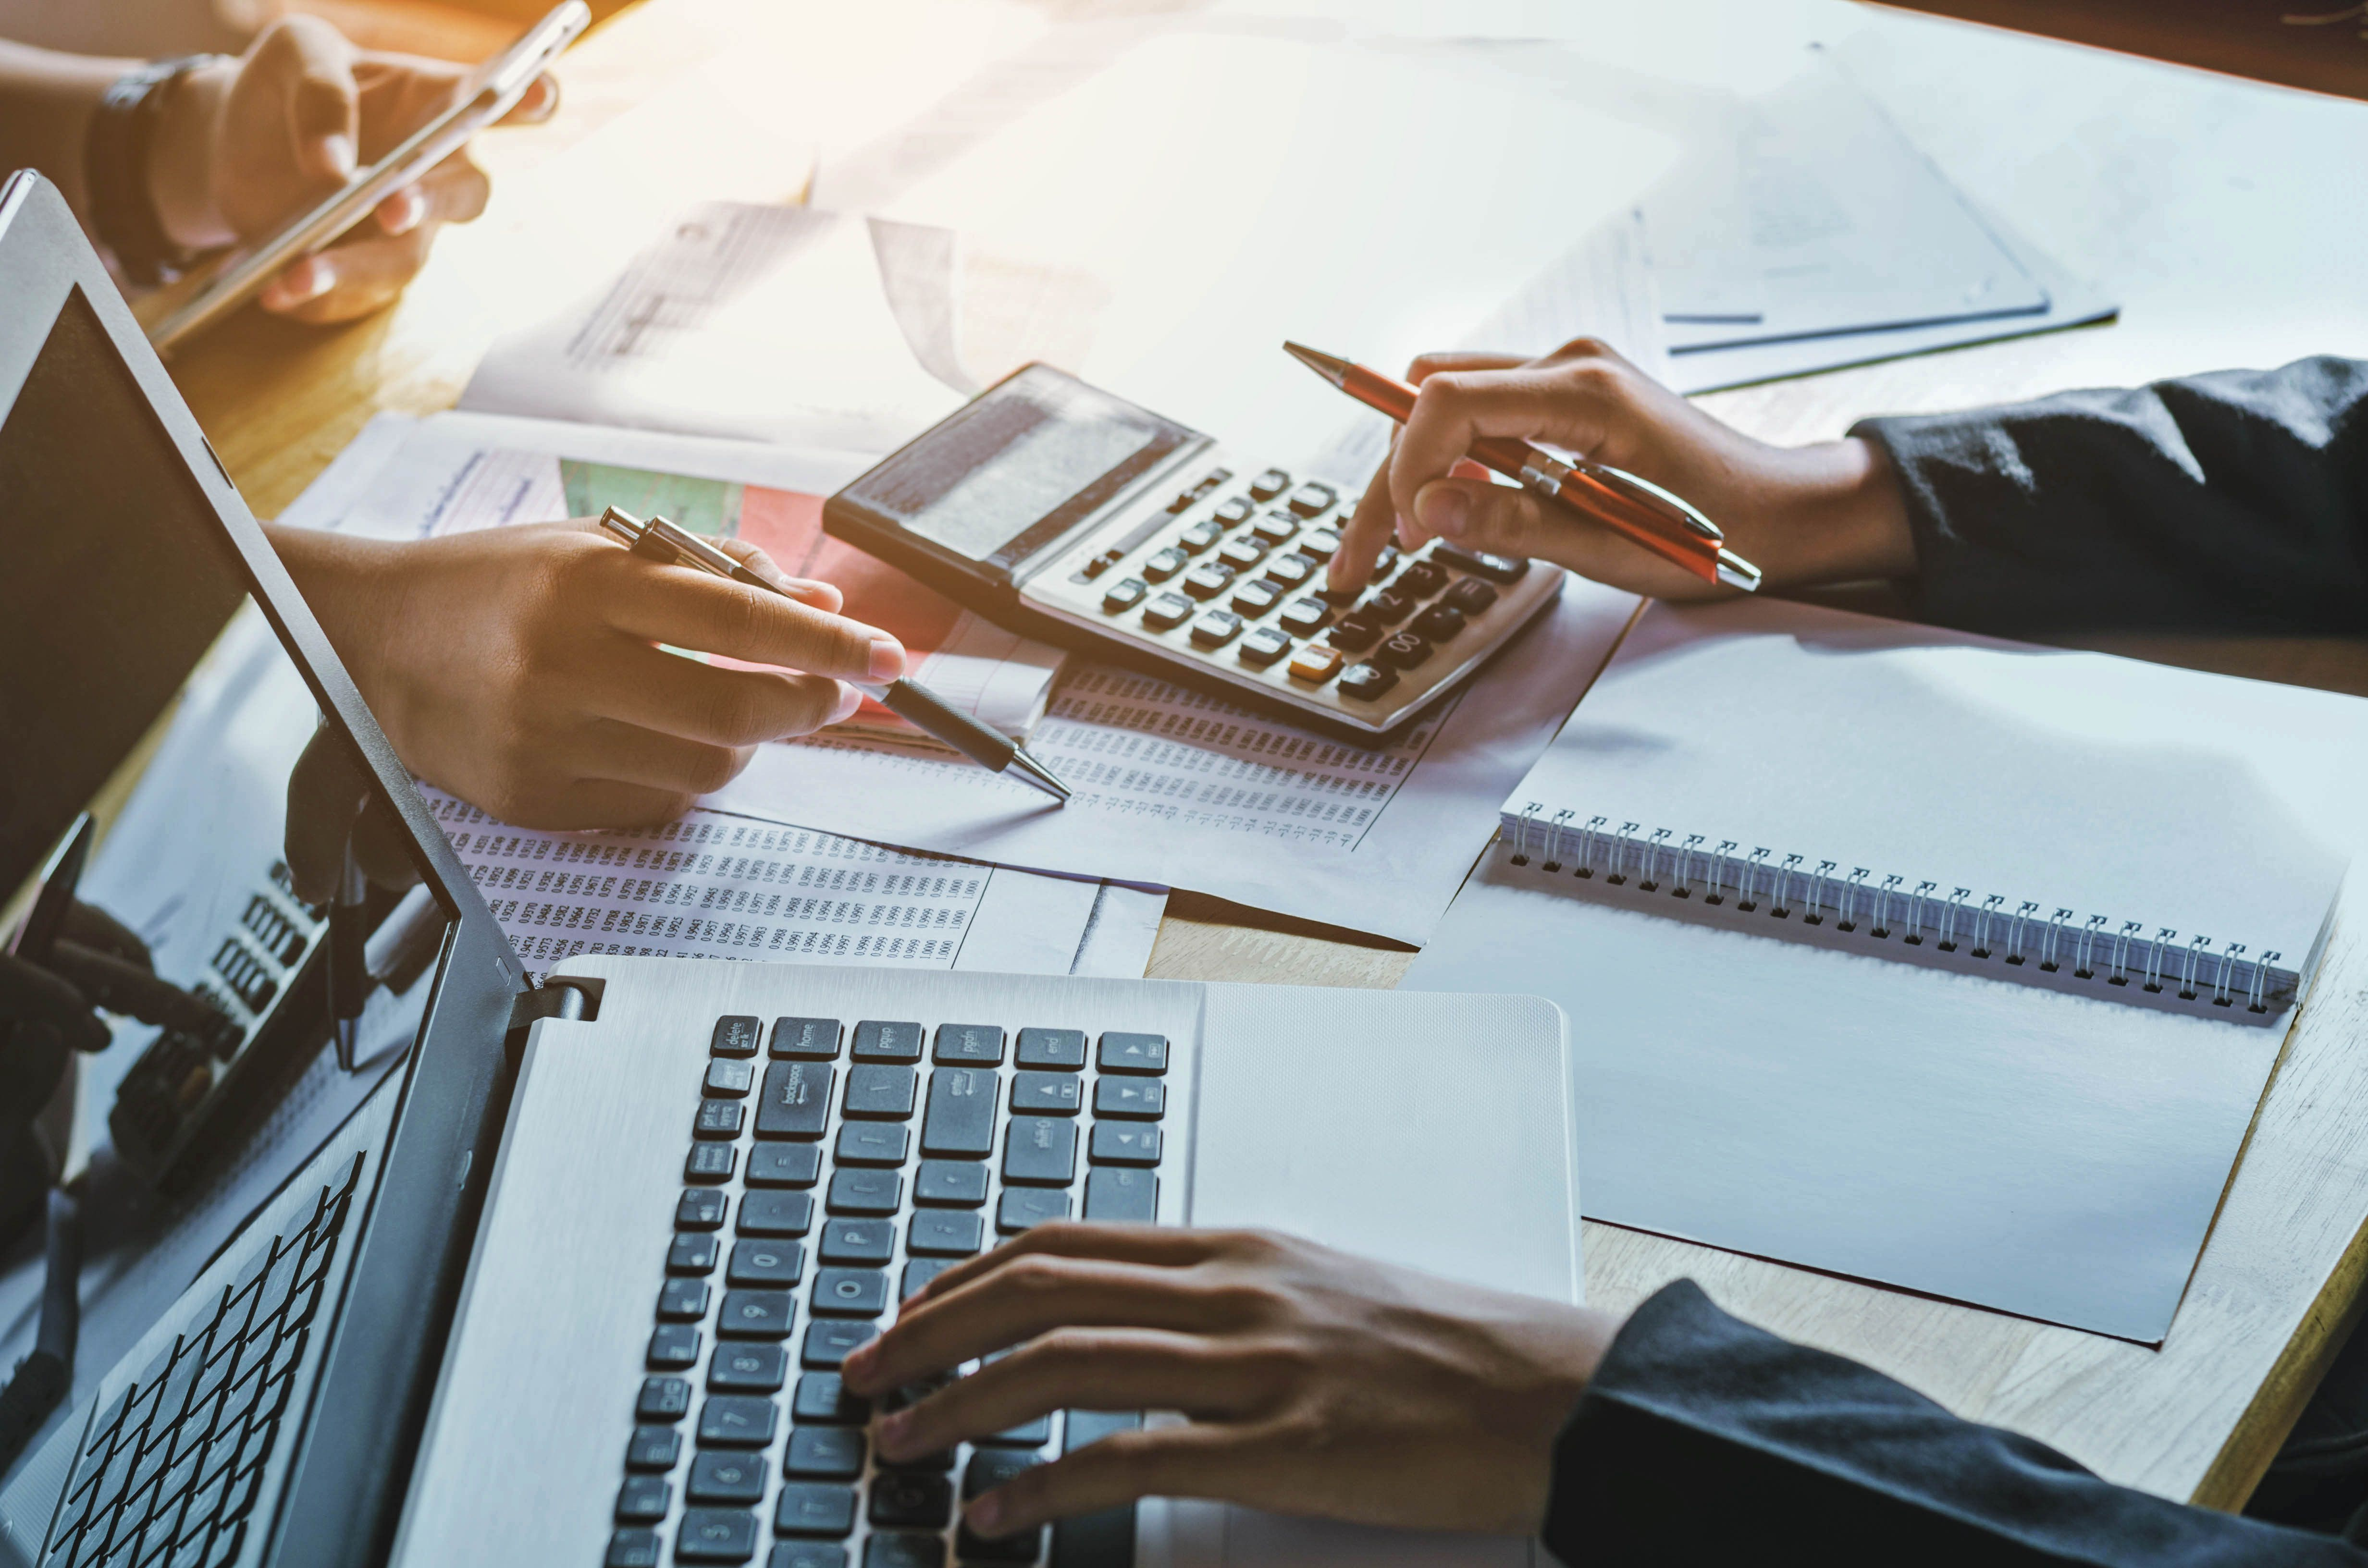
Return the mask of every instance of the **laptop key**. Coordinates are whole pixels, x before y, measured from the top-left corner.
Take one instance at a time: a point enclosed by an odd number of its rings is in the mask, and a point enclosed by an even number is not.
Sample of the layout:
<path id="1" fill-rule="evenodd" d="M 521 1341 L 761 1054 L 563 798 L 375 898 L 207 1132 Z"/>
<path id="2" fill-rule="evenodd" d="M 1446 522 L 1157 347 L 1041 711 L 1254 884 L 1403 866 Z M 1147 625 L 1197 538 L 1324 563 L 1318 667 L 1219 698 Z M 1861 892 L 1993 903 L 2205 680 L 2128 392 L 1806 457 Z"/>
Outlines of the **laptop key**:
<path id="1" fill-rule="evenodd" d="M 760 1034 L 759 1021 L 754 1017 L 726 1016 L 719 1018 L 713 1028 L 711 1040 L 711 1055 L 719 1058 L 748 1058 L 757 1054 Z"/>
<path id="2" fill-rule="evenodd" d="M 757 1119 L 756 1135 L 760 1139 L 819 1139 L 825 1131 L 836 1069 L 826 1064 L 799 1061 L 771 1063 L 765 1069 Z"/>
<path id="3" fill-rule="evenodd" d="M 836 1018 L 785 1017 L 774 1019 L 769 1048 L 771 1057 L 832 1061 L 839 1054 L 843 1025 Z"/>
<path id="4" fill-rule="evenodd" d="M 1006 1139 L 1002 1175 L 1007 1184 L 1066 1187 L 1075 1178 L 1077 1138 L 1076 1124 L 1064 1119 L 1046 1117 L 1020 1117 L 1012 1119 Z"/>
<path id="5" fill-rule="evenodd" d="M 998 1233 L 1007 1236 L 1018 1234 L 1035 1225 L 1067 1219 L 1070 1211 L 1068 1194 L 1063 1189 L 1012 1188 L 1002 1193 L 997 1206 L 996 1225 Z"/>
<path id="6" fill-rule="evenodd" d="M 811 1187 L 820 1180 L 821 1151 L 818 1145 L 813 1143 L 759 1142 L 750 1150 L 745 1180 L 751 1187 Z"/>
<path id="7" fill-rule="evenodd" d="M 1044 1415 L 1027 1424 L 977 1438 L 974 1442 L 985 1447 L 1010 1447 L 1032 1449 L 1042 1449 L 1051 1439 L 1050 1416 Z"/>
<path id="8" fill-rule="evenodd" d="M 910 1136 L 907 1125 L 894 1121 L 850 1122 L 842 1123 L 836 1145 L 836 1161 L 842 1165 L 902 1166 L 907 1156 Z"/>
<path id="9" fill-rule="evenodd" d="M 916 1074 L 911 1067 L 868 1064 L 850 1068 L 843 1104 L 848 1117 L 895 1119 L 909 1118 L 914 1112 L 917 1083 Z"/>
<path id="10" fill-rule="evenodd" d="M 861 1568 L 942 1568 L 945 1561 L 944 1543 L 939 1536 L 898 1532 L 872 1534 L 865 1542 Z"/>
<path id="11" fill-rule="evenodd" d="M 671 1426 L 641 1426 L 636 1427 L 629 1443 L 626 1463 L 630 1471 L 667 1472 L 678 1460 L 680 1450 L 680 1434 Z"/>
<path id="12" fill-rule="evenodd" d="M 691 1386 L 688 1380 L 677 1377 L 648 1377 L 643 1381 L 635 1407 L 637 1419 L 643 1424 L 670 1424 L 678 1420 L 689 1412 L 691 1396 Z"/>
<path id="13" fill-rule="evenodd" d="M 1091 1170 L 1086 1183 L 1084 1218 L 1090 1221 L 1151 1223 L 1156 1220 L 1157 1181 L 1156 1174 L 1145 1170 L 1106 1166 Z"/>
<path id="14" fill-rule="evenodd" d="M 755 1064 L 749 1061 L 726 1060 L 711 1061 L 701 1082 L 705 1096 L 739 1098 L 748 1095 L 756 1083 Z"/>
<path id="15" fill-rule="evenodd" d="M 945 1024 L 939 1027 L 931 1061 L 939 1065 L 970 1066 L 996 1066 L 1003 1061 L 1006 1040 L 1005 1031 L 998 1026 L 966 1024 Z"/>
<path id="16" fill-rule="evenodd" d="M 992 1151 L 998 1074 L 990 1070 L 956 1067 L 937 1069 L 931 1073 L 928 1106 L 924 1119 L 921 1148 L 925 1156 L 965 1156 L 982 1159 Z"/>
<path id="17" fill-rule="evenodd" d="M 876 1325 L 870 1320 L 817 1320 L 810 1324 L 802 1345 L 801 1365 L 807 1369 L 837 1371 L 847 1355 L 876 1335 Z"/>
<path id="18" fill-rule="evenodd" d="M 731 1099 L 706 1099 L 701 1102 L 694 1122 L 693 1136 L 697 1139 L 734 1139 L 741 1133 L 745 1118 L 745 1107 L 739 1101 Z"/>
<path id="19" fill-rule="evenodd" d="M 669 1483 L 659 1476 L 633 1475 L 626 1478 L 620 1489 L 615 1508 L 615 1518 L 621 1524 L 653 1523 L 663 1519 L 669 1505 L 671 1491 Z"/>
<path id="20" fill-rule="evenodd" d="M 791 1237 L 805 1235 L 813 1224 L 814 1200 L 809 1192 L 787 1190 L 754 1190 L 744 1193 L 735 1233 L 742 1236 Z"/>
<path id="21" fill-rule="evenodd" d="M 700 1350 L 700 1334 L 697 1326 L 687 1324 L 662 1324 L 654 1330 L 647 1346 L 645 1364 L 651 1371 L 672 1371 L 687 1369 L 696 1364 Z"/>
<path id="22" fill-rule="evenodd" d="M 1163 1074 L 1167 1067 L 1168 1041 L 1164 1035 L 1108 1030 L 1100 1038 L 1097 1064 L 1102 1072 L 1141 1074 Z"/>
<path id="23" fill-rule="evenodd" d="M 939 1274 L 954 1266 L 956 1259 L 916 1257 L 906 1263 L 900 1282 L 900 1301 L 908 1301 Z"/>
<path id="24" fill-rule="evenodd" d="M 779 1392 L 786 1380 L 787 1355 L 783 1346 L 768 1344 L 720 1344 L 709 1365 L 707 1388 L 712 1392 L 768 1393 Z"/>
<path id="25" fill-rule="evenodd" d="M 709 1288 L 705 1280 L 694 1278 L 667 1279 L 662 1286 L 656 1314 L 662 1322 L 694 1323 L 704 1317 L 710 1299 Z"/>
<path id="26" fill-rule="evenodd" d="M 1002 1484 L 1024 1471 L 1042 1461 L 1036 1453 L 988 1448 L 975 1450 L 963 1471 L 962 1495 L 965 1501 L 972 1500 Z"/>
<path id="27" fill-rule="evenodd" d="M 1095 1125 L 1091 1136 L 1088 1155 L 1090 1163 L 1096 1165 L 1155 1166 L 1159 1163 L 1161 1149 L 1161 1131 L 1158 1127 L 1113 1123 Z"/>
<path id="28" fill-rule="evenodd" d="M 793 1427 L 783 1460 L 784 1476 L 826 1479 L 852 1479 L 862 1474 L 866 1454 L 866 1439 L 861 1429 L 852 1427 L 818 1426 Z"/>
<path id="29" fill-rule="evenodd" d="M 913 1063 L 921 1060 L 925 1029 L 919 1022 L 864 1020 L 856 1024 L 852 1054 L 855 1062 Z"/>
<path id="30" fill-rule="evenodd" d="M 792 1420 L 800 1424 L 837 1425 L 864 1425 L 871 1417 L 870 1402 L 847 1393 L 837 1372 L 808 1372 L 800 1377 L 792 1399 Z"/>
<path id="31" fill-rule="evenodd" d="M 675 1552 L 677 1562 L 733 1564 L 749 1562 L 755 1556 L 757 1523 L 754 1515 L 743 1511 L 705 1508 L 687 1509 L 677 1532 Z"/>
<path id="32" fill-rule="evenodd" d="M 952 1485 L 947 1478 L 939 1475 L 904 1471 L 886 1471 L 874 1475 L 870 1488 L 868 1517 L 873 1527 L 941 1528 L 951 1520 L 952 1509 Z"/>
<path id="33" fill-rule="evenodd" d="M 819 1259 L 824 1264 L 880 1267 L 894 1259 L 896 1234 L 893 1220 L 864 1218 L 860 1219 L 832 1219 L 824 1225 L 819 1251 Z"/>
<path id="34" fill-rule="evenodd" d="M 656 1568 L 660 1562 L 660 1545 L 657 1536 L 650 1529 L 636 1528 L 619 1528 L 611 1535 L 603 1559 L 604 1568 Z M 177 1561 L 174 1568 L 181 1568 Z"/>
<path id="35" fill-rule="evenodd" d="M 729 1179 L 736 1165 L 736 1145 L 720 1142 L 698 1142 L 690 1149 L 685 1162 L 684 1181 L 690 1183 L 718 1185 Z"/>
<path id="36" fill-rule="evenodd" d="M 693 1188 L 683 1192 L 678 1199 L 675 1219 L 676 1229 L 683 1231 L 712 1231 L 720 1229 L 724 1220 L 728 1202 L 727 1196 L 720 1191 Z"/>
<path id="37" fill-rule="evenodd" d="M 763 1500 L 767 1483 L 764 1461 L 760 1457 L 726 1450 L 704 1450 L 694 1457 L 686 1484 L 686 1500 L 692 1504 L 754 1506 Z"/>
<path id="38" fill-rule="evenodd" d="M 810 1311 L 816 1315 L 876 1317 L 884 1312 L 887 1303 L 887 1282 L 885 1274 L 876 1269 L 825 1268 L 818 1270 L 810 1302 Z"/>
<path id="39" fill-rule="evenodd" d="M 1016 1114 L 1043 1114 L 1072 1117 L 1081 1109 L 1082 1080 L 1073 1074 L 1055 1072 L 1022 1071 L 1013 1075 L 1010 1109 Z"/>
<path id="40" fill-rule="evenodd" d="M 919 1205 L 951 1207 L 981 1207 L 986 1201 L 989 1175 L 983 1165 L 962 1161 L 924 1158 L 917 1169 L 915 1180 L 915 1200 Z"/>
<path id="41" fill-rule="evenodd" d="M 852 1487 L 806 1482 L 784 1483 L 775 1507 L 774 1529 L 783 1535 L 842 1539 L 853 1532 L 857 1494 Z"/>
<path id="42" fill-rule="evenodd" d="M 712 1272 L 717 1260 L 719 1249 L 717 1238 L 711 1233 L 691 1233 L 677 1235 L 669 1244 L 666 1267 L 668 1274 L 675 1276 L 700 1276 Z"/>
<path id="43" fill-rule="evenodd" d="M 1024 1028 L 1019 1031 L 1015 1061 L 1020 1068 L 1064 1070 L 1079 1070 L 1086 1064 L 1087 1040 L 1085 1031 L 1072 1028 Z"/>
<path id="44" fill-rule="evenodd" d="M 894 1215 L 900 1208 L 903 1178 L 898 1171 L 844 1169 L 833 1173 L 825 1202 L 831 1215 Z"/>
<path id="45" fill-rule="evenodd" d="M 785 1339 L 792 1328 L 794 1307 L 792 1298 L 785 1291 L 726 1290 L 716 1329 L 719 1337 L 740 1339 L 776 1340 Z"/>
<path id="46" fill-rule="evenodd" d="M 821 1542 L 789 1540 L 776 1543 L 766 1560 L 766 1568 L 848 1568 L 848 1560 L 844 1547 Z"/>
<path id="47" fill-rule="evenodd" d="M 764 1239 L 736 1241 L 729 1256 L 726 1271 L 726 1284 L 732 1286 L 792 1288 L 800 1282 L 803 1273 L 803 1249 L 799 1242 Z"/>
<path id="48" fill-rule="evenodd" d="M 907 1249 L 915 1257 L 930 1256 L 960 1257 L 977 1254 L 983 1242 L 983 1222 L 979 1213 L 964 1210 L 921 1210 L 914 1215 L 908 1226 Z"/>
<path id="49" fill-rule="evenodd" d="M 1164 1115 L 1165 1082 L 1155 1078 L 1102 1077 L 1096 1080 L 1093 1108 L 1096 1118 L 1156 1119 Z"/>
<path id="50" fill-rule="evenodd" d="M 769 1444 L 776 1431 L 777 1408 L 771 1400 L 753 1395 L 711 1395 L 701 1407 L 698 1426 L 698 1441 L 701 1447 L 762 1448 Z"/>

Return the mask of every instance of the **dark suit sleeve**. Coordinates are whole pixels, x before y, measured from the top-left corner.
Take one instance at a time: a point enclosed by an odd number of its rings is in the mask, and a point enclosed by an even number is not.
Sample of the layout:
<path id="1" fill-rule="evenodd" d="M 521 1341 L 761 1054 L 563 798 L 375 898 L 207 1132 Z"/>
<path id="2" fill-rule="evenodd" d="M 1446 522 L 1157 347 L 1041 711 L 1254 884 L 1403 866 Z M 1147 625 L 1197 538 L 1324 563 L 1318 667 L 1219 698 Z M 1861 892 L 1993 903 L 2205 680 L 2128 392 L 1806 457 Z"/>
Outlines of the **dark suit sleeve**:
<path id="1" fill-rule="evenodd" d="M 1914 613 L 1935 623 L 2008 633 L 2106 629 L 2235 633 L 2344 634 L 2368 631 L 2368 363 L 2317 357 L 2268 371 L 2221 371 L 2123 391 L 2072 392 L 2031 403 L 1951 415 L 1870 419 L 1853 428 L 1887 452 L 1902 482 L 1919 558 Z"/>
<path id="2" fill-rule="evenodd" d="M 2340 1541 L 2180 1504 L 2108 1483 L 2037 1441 L 1960 1419 L 1896 1381 L 1839 1357 L 1795 1345 L 1727 1317 L 1691 1282 L 1679 1281 L 1646 1301 L 1621 1331 L 1558 1441 L 1543 1543 L 1567 1564 L 1836 1562 L 2180 1568 L 2368 1568 L 2368 1557 Z"/>

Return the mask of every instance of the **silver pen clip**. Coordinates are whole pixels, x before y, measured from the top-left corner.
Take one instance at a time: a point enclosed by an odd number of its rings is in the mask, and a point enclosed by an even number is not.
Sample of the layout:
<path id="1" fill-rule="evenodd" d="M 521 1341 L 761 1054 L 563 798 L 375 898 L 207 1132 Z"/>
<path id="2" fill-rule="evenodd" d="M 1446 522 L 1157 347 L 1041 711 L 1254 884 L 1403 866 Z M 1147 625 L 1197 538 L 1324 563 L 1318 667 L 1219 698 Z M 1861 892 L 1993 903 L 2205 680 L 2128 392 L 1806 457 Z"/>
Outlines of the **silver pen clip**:
<path id="1" fill-rule="evenodd" d="M 1724 532 L 1695 506 L 1668 491 L 1624 470 L 1578 458 L 1568 466 L 1627 495 L 1643 506 L 1700 537 L 1713 542 L 1724 543 Z"/>

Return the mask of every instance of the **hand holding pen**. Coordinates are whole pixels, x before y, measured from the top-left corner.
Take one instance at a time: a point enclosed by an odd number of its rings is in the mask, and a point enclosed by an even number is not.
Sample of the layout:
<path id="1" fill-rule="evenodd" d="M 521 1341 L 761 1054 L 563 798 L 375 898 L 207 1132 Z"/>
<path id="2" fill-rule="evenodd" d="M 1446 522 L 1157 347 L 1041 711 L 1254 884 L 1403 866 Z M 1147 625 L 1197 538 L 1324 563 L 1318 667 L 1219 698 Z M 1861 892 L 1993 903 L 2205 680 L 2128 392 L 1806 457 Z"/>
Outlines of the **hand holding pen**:
<path id="1" fill-rule="evenodd" d="M 1730 570 L 1765 569 L 1767 585 L 1892 575 L 1914 570 L 1913 549 L 1901 551 L 1896 486 L 1865 442 L 1847 441 L 1786 449 L 1755 440 L 1716 421 L 1596 342 L 1583 339 L 1541 358 L 1462 354 L 1424 356 L 1407 372 L 1419 389 L 1390 454 L 1356 509 L 1330 567 L 1331 586 L 1346 591 L 1362 585 L 1381 548 L 1394 538 L 1409 549 L 1438 536 L 1467 548 L 1549 561 L 1611 585 L 1675 600 L 1732 593 L 1741 584 L 1719 577 L 1716 558 L 1680 564 L 1607 523 L 1584 503 L 1575 510 L 1528 489 L 1492 483 L 1474 459 L 1489 441 L 1541 442 L 1647 481 L 1723 532 L 1716 543 L 1739 562 Z M 1655 506 L 1667 537 L 1693 532 L 1664 506 Z"/>

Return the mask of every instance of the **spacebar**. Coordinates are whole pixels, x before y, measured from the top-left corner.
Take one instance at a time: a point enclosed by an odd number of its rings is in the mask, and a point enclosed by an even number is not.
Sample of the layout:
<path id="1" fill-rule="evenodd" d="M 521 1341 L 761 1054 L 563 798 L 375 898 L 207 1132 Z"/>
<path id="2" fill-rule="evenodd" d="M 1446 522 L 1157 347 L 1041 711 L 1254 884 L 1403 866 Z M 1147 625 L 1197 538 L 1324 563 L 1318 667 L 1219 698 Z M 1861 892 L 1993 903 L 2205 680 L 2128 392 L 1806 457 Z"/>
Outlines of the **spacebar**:
<path id="1" fill-rule="evenodd" d="M 1062 1520 L 1053 1525 L 1049 1568 L 1133 1568 L 1135 1534 L 1135 1506 L 1132 1504 Z M 1115 1432 L 1138 1428 L 1142 1425 L 1139 1413 L 1067 1411 L 1062 1449 L 1064 1455 Z"/>

